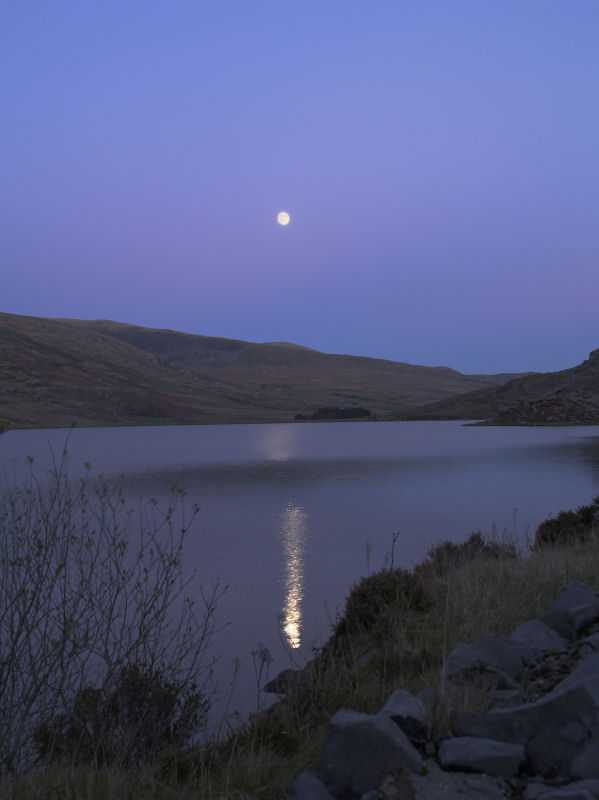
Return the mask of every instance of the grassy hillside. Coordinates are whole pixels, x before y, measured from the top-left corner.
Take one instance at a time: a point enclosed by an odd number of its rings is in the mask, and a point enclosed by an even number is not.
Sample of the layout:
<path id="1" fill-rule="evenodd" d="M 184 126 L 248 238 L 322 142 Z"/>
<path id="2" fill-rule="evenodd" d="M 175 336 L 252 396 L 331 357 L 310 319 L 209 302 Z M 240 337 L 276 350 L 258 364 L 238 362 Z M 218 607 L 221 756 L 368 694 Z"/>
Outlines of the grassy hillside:
<path id="1" fill-rule="evenodd" d="M 321 407 L 362 406 L 377 416 L 444 399 L 463 392 L 492 385 L 508 376 L 468 376 L 444 367 L 424 367 L 378 359 L 324 353 L 284 342 L 261 344 L 147 328 L 108 321 L 89 321 L 27 317 L 2 313 L 0 317 L 0 424 L 10 427 L 46 427 L 153 424 L 186 424 L 293 420 L 296 413 L 311 413 Z"/>

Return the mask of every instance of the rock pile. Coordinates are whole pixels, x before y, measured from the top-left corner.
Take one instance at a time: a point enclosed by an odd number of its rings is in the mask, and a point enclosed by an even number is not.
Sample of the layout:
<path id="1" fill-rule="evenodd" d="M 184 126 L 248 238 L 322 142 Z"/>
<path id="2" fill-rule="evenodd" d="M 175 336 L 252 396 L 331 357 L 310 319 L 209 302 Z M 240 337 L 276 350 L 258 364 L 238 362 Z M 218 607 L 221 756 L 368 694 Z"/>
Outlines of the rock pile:
<path id="1" fill-rule="evenodd" d="M 479 640 L 469 645 L 460 643 L 446 659 L 444 676 L 436 691 L 426 690 L 415 696 L 404 690 L 395 691 L 378 714 L 369 715 L 343 708 L 330 720 L 316 774 L 309 772 L 300 774 L 289 790 L 287 800 L 419 800 L 467 800 L 513 797 L 528 800 L 599 800 L 599 594 L 586 585 L 572 580 L 541 619 L 523 623 L 511 635 Z M 488 688 L 489 710 L 482 714 L 458 710 L 460 689 L 481 682 Z M 447 700 L 453 736 L 440 740 L 432 723 L 440 695 Z"/>

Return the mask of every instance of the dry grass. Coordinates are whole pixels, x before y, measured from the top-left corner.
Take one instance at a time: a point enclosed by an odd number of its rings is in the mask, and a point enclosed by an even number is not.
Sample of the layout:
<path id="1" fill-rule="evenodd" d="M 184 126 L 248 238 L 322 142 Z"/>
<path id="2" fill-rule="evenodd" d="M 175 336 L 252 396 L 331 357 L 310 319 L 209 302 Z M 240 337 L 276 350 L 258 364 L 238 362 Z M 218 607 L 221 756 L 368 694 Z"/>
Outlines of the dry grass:
<path id="1" fill-rule="evenodd" d="M 154 777 L 151 771 L 138 770 L 134 771 L 75 769 L 51 767 L 42 774 L 36 773 L 24 774 L 14 781 L 6 780 L 0 783 L 0 796 L 5 800 L 196 800 L 202 797 L 200 788 L 197 784 L 193 787 L 173 787 L 162 783 Z"/>

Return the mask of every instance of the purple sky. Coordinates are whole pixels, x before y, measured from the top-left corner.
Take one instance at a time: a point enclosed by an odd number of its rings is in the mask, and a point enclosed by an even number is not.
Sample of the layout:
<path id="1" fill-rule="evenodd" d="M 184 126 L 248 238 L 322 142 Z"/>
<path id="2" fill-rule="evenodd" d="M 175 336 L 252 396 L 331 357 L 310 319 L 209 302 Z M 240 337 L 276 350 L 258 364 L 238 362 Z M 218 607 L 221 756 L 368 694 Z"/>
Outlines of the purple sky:
<path id="1" fill-rule="evenodd" d="M 475 372 L 560 369 L 579 363 L 599 342 L 599 3 L 595 0 L 51 0 L 2 0 L 0 11 L 0 310 L 21 314 L 109 319 L 253 341 L 288 340 L 329 352 L 360 354 Z M 276 213 L 284 208 L 292 217 L 286 229 L 276 225 Z"/>

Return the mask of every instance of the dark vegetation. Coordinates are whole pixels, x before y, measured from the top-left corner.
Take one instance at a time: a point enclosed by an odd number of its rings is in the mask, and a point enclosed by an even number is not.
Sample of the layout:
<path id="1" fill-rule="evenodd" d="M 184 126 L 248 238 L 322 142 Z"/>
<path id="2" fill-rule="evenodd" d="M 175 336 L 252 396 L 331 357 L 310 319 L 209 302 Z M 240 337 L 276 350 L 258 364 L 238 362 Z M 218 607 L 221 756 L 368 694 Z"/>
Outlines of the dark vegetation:
<path id="1" fill-rule="evenodd" d="M 486 541 L 481 532 L 477 531 L 472 533 L 468 539 L 462 543 L 456 543 L 449 541 L 442 542 L 430 551 L 425 561 L 415 567 L 413 572 L 417 576 L 436 575 L 444 575 L 467 562 L 477 560 L 495 560 L 508 558 L 513 559 L 518 557 L 519 551 L 514 541 L 510 539 L 505 541 Z"/>
<path id="2" fill-rule="evenodd" d="M 591 504 L 580 506 L 575 510 L 561 511 L 557 517 L 547 519 L 537 529 L 534 542 L 534 548 L 539 549 L 553 545 L 566 545 L 581 541 L 587 541 L 599 528 L 599 496 L 594 498 Z"/>
<path id="3" fill-rule="evenodd" d="M 295 416 L 295 420 L 342 420 L 370 418 L 372 415 L 370 410 L 362 407 L 345 407 L 328 407 L 320 408 L 309 416 L 298 412 Z"/>
<path id="4" fill-rule="evenodd" d="M 54 761 L 90 765 L 95 767 L 110 766 L 129 767 L 143 765 L 166 751 L 185 747 L 200 729 L 209 709 L 210 701 L 191 679 L 179 680 L 160 669 L 146 670 L 136 663 L 125 665 L 101 687 L 90 684 L 78 690 L 66 710 L 50 719 L 44 719 L 33 733 L 39 760 L 46 764 Z"/>

